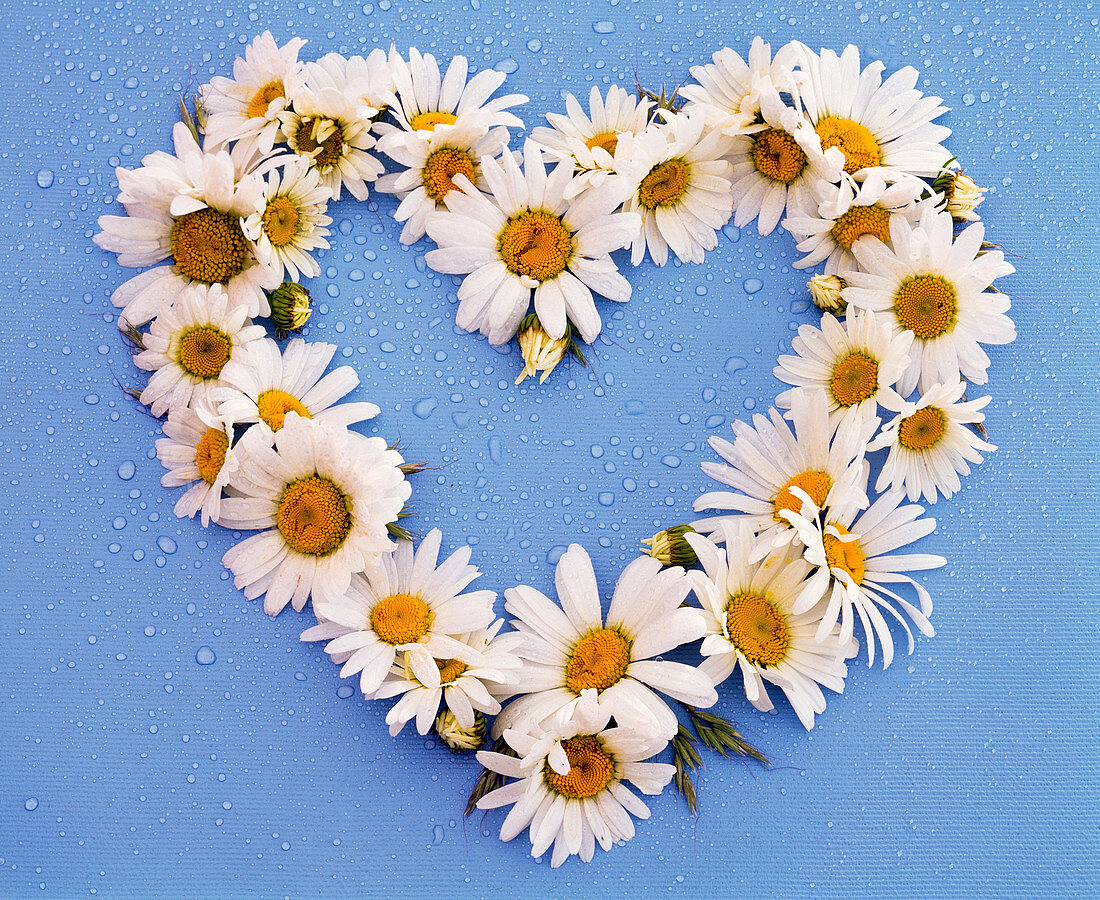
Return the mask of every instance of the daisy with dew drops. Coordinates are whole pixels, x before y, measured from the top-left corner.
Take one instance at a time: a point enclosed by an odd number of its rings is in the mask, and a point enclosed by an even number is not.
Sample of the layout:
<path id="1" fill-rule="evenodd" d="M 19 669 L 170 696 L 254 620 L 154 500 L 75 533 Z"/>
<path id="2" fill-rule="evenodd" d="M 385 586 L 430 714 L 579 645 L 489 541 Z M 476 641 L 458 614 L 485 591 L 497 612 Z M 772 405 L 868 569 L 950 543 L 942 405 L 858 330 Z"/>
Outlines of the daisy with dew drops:
<path id="1" fill-rule="evenodd" d="M 205 402 L 192 406 L 172 409 L 162 427 L 165 437 L 156 441 L 157 457 L 168 471 L 161 478 L 162 487 L 190 486 L 177 501 L 173 510 L 176 516 L 192 518 L 201 511 L 201 523 L 205 528 L 211 521 L 218 522 L 223 494 L 230 478 L 237 470 L 239 462 L 235 453 L 232 424 L 220 417 Z"/>

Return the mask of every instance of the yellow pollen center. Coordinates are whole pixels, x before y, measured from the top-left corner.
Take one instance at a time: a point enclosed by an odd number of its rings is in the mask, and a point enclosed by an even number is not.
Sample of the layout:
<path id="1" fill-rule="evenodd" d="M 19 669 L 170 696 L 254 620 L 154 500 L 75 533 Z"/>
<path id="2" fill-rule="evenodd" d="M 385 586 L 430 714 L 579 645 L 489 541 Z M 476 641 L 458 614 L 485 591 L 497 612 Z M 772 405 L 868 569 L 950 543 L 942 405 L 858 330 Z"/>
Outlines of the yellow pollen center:
<path id="1" fill-rule="evenodd" d="M 270 389 L 263 392 L 258 396 L 257 405 L 259 418 L 267 424 L 272 431 L 277 432 L 283 427 L 286 413 L 293 411 L 306 419 L 310 419 L 311 415 L 298 399 L 286 392 L 276 389 Z"/>
<path id="2" fill-rule="evenodd" d="M 882 165 L 882 153 L 878 142 L 866 127 L 851 119 L 838 117 L 825 117 L 816 124 L 815 130 L 820 138 L 823 152 L 835 146 L 840 148 L 845 158 L 844 170 L 849 174 L 854 174 L 862 169 Z"/>
<path id="3" fill-rule="evenodd" d="M 610 131 L 597 134 L 585 141 L 585 146 L 590 149 L 594 149 L 598 147 L 604 150 L 609 154 L 613 156 L 617 147 L 619 132 Z"/>
<path id="4" fill-rule="evenodd" d="M 753 665 L 765 668 L 778 664 L 786 657 L 790 644 L 790 635 L 785 616 L 765 595 L 743 592 L 729 598 L 725 613 L 727 631 L 730 641 L 745 657 Z"/>
<path id="5" fill-rule="evenodd" d="M 255 93 L 248 104 L 246 118 L 266 117 L 270 103 L 276 99 L 285 97 L 284 86 L 281 80 L 276 79 L 266 84 Z"/>
<path id="6" fill-rule="evenodd" d="M 452 683 L 464 673 L 468 668 L 467 664 L 457 659 L 434 659 L 440 674 L 440 681 L 443 686 Z"/>
<path id="7" fill-rule="evenodd" d="M 791 492 L 791 488 L 797 487 L 810 496 L 819 509 L 823 507 L 833 484 L 833 480 L 828 473 L 817 470 L 808 470 L 791 477 L 777 493 L 773 501 L 775 506 L 774 518 L 783 523 L 780 513 L 784 511 L 801 512 L 802 500 Z"/>
<path id="8" fill-rule="evenodd" d="M 686 160 L 676 158 L 654 165 L 640 184 L 638 195 L 640 204 L 648 210 L 674 205 L 684 196 L 690 185 L 690 168 Z"/>
<path id="9" fill-rule="evenodd" d="M 630 662 L 631 652 L 631 642 L 615 629 L 601 628 L 586 635 L 578 642 L 566 664 L 566 687 L 578 696 L 583 690 L 593 688 L 600 692 L 618 682 L 625 674 Z"/>
<path id="10" fill-rule="evenodd" d="M 422 184 L 428 197 L 440 204 L 447 193 L 457 188 L 452 179 L 457 175 L 462 174 L 472 183 L 475 179 L 475 163 L 469 152 L 456 148 L 444 147 L 431 152 L 426 159 L 422 172 Z"/>
<path id="11" fill-rule="evenodd" d="M 836 220 L 831 229 L 831 234 L 838 245 L 849 250 L 857 239 L 870 234 L 885 243 L 889 240 L 889 231 L 890 211 L 877 205 L 865 205 L 861 206 L 853 206 Z"/>
<path id="12" fill-rule="evenodd" d="M 413 130 L 422 131 L 434 131 L 437 125 L 444 124 L 453 124 L 457 118 L 454 114 L 440 111 L 438 112 L 426 112 L 415 115 L 409 120 L 409 124 Z"/>
<path id="13" fill-rule="evenodd" d="M 432 611 L 429 605 L 417 596 L 399 593 L 387 597 L 376 603 L 370 613 L 371 628 L 381 641 L 396 646 L 418 642 L 429 630 L 433 617 Z M 445 659 L 444 663 L 454 662 Z"/>
<path id="14" fill-rule="evenodd" d="M 902 283 L 895 296 L 894 309 L 896 317 L 901 327 L 912 331 L 918 339 L 933 340 L 953 331 L 956 323 L 957 305 L 957 296 L 955 286 L 939 275 L 923 275 L 909 278 Z"/>
<path id="15" fill-rule="evenodd" d="M 218 377 L 222 369 L 229 359 L 232 351 L 232 343 L 228 335 L 211 324 L 192 328 L 183 333 L 179 339 L 178 354 L 178 363 L 183 370 L 194 377 L 205 380 Z"/>
<path id="16" fill-rule="evenodd" d="M 343 155 L 344 141 L 340 125 L 330 119 L 303 119 L 297 130 L 295 138 L 298 154 L 311 156 L 313 166 L 322 171 L 330 169 L 338 163 Z M 320 141 L 316 138 L 321 134 L 325 135 Z"/>
<path id="17" fill-rule="evenodd" d="M 296 552 L 316 556 L 328 555 L 341 547 L 351 530 L 351 517 L 346 495 L 328 478 L 313 474 L 286 485 L 277 504 L 276 525 L 288 546 Z"/>
<path id="18" fill-rule="evenodd" d="M 541 282 L 554 278 L 565 269 L 573 253 L 573 236 L 557 215 L 542 211 L 527 211 L 518 214 L 509 219 L 500 233 L 498 240 L 499 253 L 507 268 L 515 274 L 527 276 Z"/>
<path id="19" fill-rule="evenodd" d="M 197 442 L 195 450 L 195 463 L 204 482 L 211 485 L 215 483 L 217 477 L 223 465 L 229 443 L 228 438 L 225 432 L 216 428 L 208 428 Z"/>
<path id="20" fill-rule="evenodd" d="M 604 748 L 602 741 L 595 734 L 564 739 L 561 743 L 569 762 L 569 772 L 564 775 L 555 772 L 548 762 L 544 765 L 543 776 L 547 788 L 556 793 L 574 799 L 591 797 L 603 792 L 615 777 L 615 767 L 613 759 Z"/>
<path id="21" fill-rule="evenodd" d="M 209 284 L 227 282 L 244 268 L 248 245 L 237 217 L 207 207 L 184 215 L 175 220 L 170 231 L 170 242 L 177 269 L 187 278 Z"/>
<path id="22" fill-rule="evenodd" d="M 855 351 L 842 358 L 834 367 L 830 383 L 830 390 L 834 400 L 841 406 L 850 407 L 873 397 L 878 389 L 879 362 L 863 351 Z"/>
<path id="23" fill-rule="evenodd" d="M 277 247 L 282 247 L 290 244 L 298 233 L 301 216 L 299 208 L 287 196 L 276 196 L 269 201 L 262 216 L 262 229 L 272 244 Z"/>
<path id="24" fill-rule="evenodd" d="M 822 538 L 827 562 L 830 568 L 837 567 L 848 573 L 856 585 L 860 585 L 864 579 L 866 558 L 860 546 L 858 539 L 845 542 L 833 534 L 825 533 Z M 832 524 L 830 527 L 843 535 L 848 535 L 849 531 L 841 525 Z"/>
<path id="25" fill-rule="evenodd" d="M 902 419 L 899 425 L 898 438 L 899 445 L 911 451 L 923 451 L 932 447 L 942 439 L 947 429 L 947 419 L 943 411 L 935 407 L 925 407 Z"/>
<path id="26" fill-rule="evenodd" d="M 758 172 L 769 179 L 789 185 L 803 173 L 807 164 L 807 156 L 790 133 L 784 130 L 771 128 L 760 133 L 754 138 L 752 154 L 753 163 Z"/>

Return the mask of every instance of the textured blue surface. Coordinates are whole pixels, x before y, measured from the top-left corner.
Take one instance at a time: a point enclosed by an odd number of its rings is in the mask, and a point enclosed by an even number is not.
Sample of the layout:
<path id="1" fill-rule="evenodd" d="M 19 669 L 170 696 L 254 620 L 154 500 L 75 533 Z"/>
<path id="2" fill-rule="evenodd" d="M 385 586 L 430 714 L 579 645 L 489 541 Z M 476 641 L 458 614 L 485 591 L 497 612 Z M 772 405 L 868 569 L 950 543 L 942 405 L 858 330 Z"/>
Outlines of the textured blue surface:
<path id="1" fill-rule="evenodd" d="M 6 273 L 0 319 L 0 518 L 4 523 L 0 575 L 0 896 L 450 895 L 761 896 L 1096 896 L 1097 836 L 1096 245 L 1097 14 L 1092 3 L 820 2 L 538 4 L 521 0 L 227 4 L 194 7 L 67 1 L 10 6 L 3 25 L 0 255 Z M 383 726 L 385 706 L 355 699 L 317 646 L 297 642 L 304 619 L 288 611 L 273 621 L 234 590 L 218 560 L 234 537 L 175 517 L 152 446 L 159 427 L 116 386 L 138 381 L 108 311 L 108 295 L 129 274 L 89 241 L 100 213 L 116 211 L 114 169 L 167 146 L 178 94 L 230 69 L 233 58 L 261 30 L 309 38 L 305 58 L 395 43 L 510 71 L 509 87 L 529 94 L 528 127 L 592 84 L 675 83 L 723 43 L 745 52 L 753 34 L 838 47 L 853 39 L 868 58 L 921 69 L 921 88 L 947 100 L 952 149 L 990 193 L 981 211 L 992 236 L 1016 256 L 1017 274 L 1006 280 L 1021 340 L 993 351 L 987 427 L 1000 450 L 934 512 L 940 527 L 919 549 L 946 554 L 949 566 L 928 576 L 938 633 L 884 673 L 855 664 L 845 692 L 806 734 L 788 708 L 760 715 L 727 684 L 720 704 L 779 765 L 766 773 L 714 758 L 698 785 L 704 814 L 695 822 L 670 792 L 657 799 L 633 842 L 555 871 L 530 859 L 526 837 L 501 845 L 498 814 L 461 823 L 460 812 L 477 765 L 407 731 L 392 741 Z M 779 388 L 770 371 L 798 324 L 814 320 L 789 239 L 730 228 L 704 266 L 635 269 L 633 302 L 606 314 L 592 376 L 575 366 L 542 386 L 512 387 L 519 357 L 454 329 L 454 285 L 424 268 L 425 244 L 401 248 L 388 201 L 335 206 L 338 232 L 312 290 L 322 302 L 306 336 L 336 342 L 384 413 L 372 426 L 440 468 L 418 479 L 416 530 L 440 525 L 450 546 L 471 542 L 486 587 L 551 586 L 554 551 L 577 539 L 591 551 L 604 587 L 656 527 L 688 519 L 691 500 L 705 488 L 706 438 L 768 403 Z"/>

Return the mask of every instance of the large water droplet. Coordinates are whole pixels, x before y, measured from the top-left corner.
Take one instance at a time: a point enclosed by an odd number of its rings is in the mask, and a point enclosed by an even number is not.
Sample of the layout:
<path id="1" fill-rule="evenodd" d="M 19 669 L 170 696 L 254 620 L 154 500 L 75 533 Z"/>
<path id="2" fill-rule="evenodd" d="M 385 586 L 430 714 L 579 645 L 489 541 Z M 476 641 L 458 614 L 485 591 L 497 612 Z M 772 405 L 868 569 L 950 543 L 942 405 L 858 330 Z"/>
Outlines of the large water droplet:
<path id="1" fill-rule="evenodd" d="M 31 797 L 26 800 L 24 806 L 27 811 L 33 811 L 37 809 L 39 802 L 37 798 Z"/>
<path id="2" fill-rule="evenodd" d="M 213 650 L 208 646 L 203 645 L 197 651 L 195 657 L 196 662 L 200 665 L 206 666 L 213 664 L 216 660 L 216 656 Z"/>
<path id="3" fill-rule="evenodd" d="M 599 21 L 593 24 L 593 31 L 599 34 L 609 34 L 615 32 L 615 27 L 613 23 L 609 21 Z"/>
<path id="4" fill-rule="evenodd" d="M 438 405 L 438 401 L 434 398 L 424 398 L 415 402 L 413 408 L 413 412 L 418 418 L 426 420 Z"/>
<path id="5" fill-rule="evenodd" d="M 443 842 L 445 835 L 444 829 L 439 825 L 435 825 L 433 828 L 433 845 L 439 845 Z"/>
<path id="6" fill-rule="evenodd" d="M 747 361 L 740 357 L 735 356 L 728 359 L 724 365 L 723 369 L 728 374 L 734 374 L 747 368 Z"/>
<path id="7" fill-rule="evenodd" d="M 136 472 L 136 465 L 131 461 L 128 460 L 121 463 L 117 470 L 118 477 L 124 481 L 128 481 L 132 479 Z"/>
<path id="8" fill-rule="evenodd" d="M 42 169 L 37 174 L 36 179 L 38 186 L 44 189 L 51 187 L 55 179 L 54 171 L 47 169 Z"/>
<path id="9" fill-rule="evenodd" d="M 166 536 L 161 536 L 157 538 L 156 542 L 161 551 L 169 555 L 174 554 L 177 550 L 177 545 L 175 541 Z"/>
<path id="10" fill-rule="evenodd" d="M 763 286 L 763 282 L 759 279 L 755 278 L 745 279 L 743 284 L 744 290 L 749 294 L 753 294 L 761 290 Z"/>

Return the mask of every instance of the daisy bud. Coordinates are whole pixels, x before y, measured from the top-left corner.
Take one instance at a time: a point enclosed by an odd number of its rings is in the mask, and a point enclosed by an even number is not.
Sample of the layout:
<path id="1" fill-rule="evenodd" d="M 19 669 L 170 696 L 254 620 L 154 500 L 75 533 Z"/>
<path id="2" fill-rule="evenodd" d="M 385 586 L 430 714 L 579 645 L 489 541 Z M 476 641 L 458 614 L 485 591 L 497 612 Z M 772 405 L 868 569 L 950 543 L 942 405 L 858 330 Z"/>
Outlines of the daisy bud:
<path id="1" fill-rule="evenodd" d="M 658 533 L 651 538 L 643 540 L 643 544 L 650 545 L 648 549 L 643 548 L 643 552 L 667 566 L 690 566 L 696 564 L 698 560 L 694 551 L 684 538 L 684 534 L 696 532 L 690 525 L 682 524 L 664 530 Z"/>
<path id="2" fill-rule="evenodd" d="M 946 170 L 933 181 L 933 188 L 946 198 L 946 209 L 955 221 L 977 221 L 980 217 L 973 211 L 984 199 L 983 194 L 989 189 L 981 187 L 963 172 Z"/>
<path id="3" fill-rule="evenodd" d="M 821 311 L 843 315 L 847 306 L 847 301 L 843 299 L 841 291 L 848 286 L 846 280 L 837 275 L 824 275 L 820 274 L 812 277 L 807 284 L 813 302 Z"/>
<path id="4" fill-rule="evenodd" d="M 517 338 L 524 361 L 524 367 L 514 383 L 518 385 L 528 376 L 533 376 L 539 371 L 543 372 L 539 380 L 542 384 L 572 346 L 571 331 L 567 326 L 566 334 L 561 338 L 556 340 L 551 338 L 542 327 L 537 315 L 531 314 L 526 317 L 521 324 Z"/>
<path id="5" fill-rule="evenodd" d="M 269 300 L 272 311 L 272 319 L 277 328 L 276 335 L 284 338 L 287 332 L 297 332 L 305 325 L 311 315 L 311 298 L 308 290 L 296 282 L 285 282 L 271 294 Z"/>
<path id="6" fill-rule="evenodd" d="M 479 749 L 483 744 L 486 722 L 484 716 L 479 713 L 475 713 L 474 725 L 469 729 L 462 728 L 454 714 L 445 707 L 435 720 L 435 732 L 442 742 L 450 748 L 452 752 L 457 753 Z"/>

